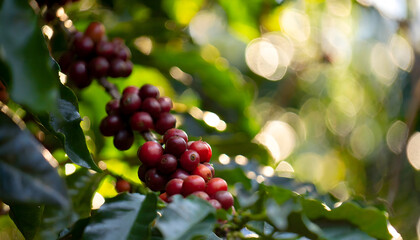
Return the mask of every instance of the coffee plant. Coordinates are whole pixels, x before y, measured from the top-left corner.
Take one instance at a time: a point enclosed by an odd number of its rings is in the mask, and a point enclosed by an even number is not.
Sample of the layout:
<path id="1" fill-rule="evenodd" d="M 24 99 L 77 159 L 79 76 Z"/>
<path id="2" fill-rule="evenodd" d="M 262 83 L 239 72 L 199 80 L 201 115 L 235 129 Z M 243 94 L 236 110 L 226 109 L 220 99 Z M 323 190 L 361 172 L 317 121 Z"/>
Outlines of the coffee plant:
<path id="1" fill-rule="evenodd" d="M 203 239 L 414 239 L 420 234 L 418 151 L 412 155 L 410 145 L 417 129 L 418 93 L 418 71 L 412 71 L 419 63 L 413 46 L 402 36 L 413 27 L 408 19 L 395 19 L 385 14 L 380 4 L 370 6 L 364 1 L 285 1 L 265 0 L 245 1 L 163 0 L 159 1 L 73 0 L 62 1 L 36 0 L 0 0 L 0 239 L 99 239 L 103 240 L 128 239 L 178 240 Z M 388 44 L 379 42 L 388 33 L 364 34 L 364 24 L 357 28 L 345 20 L 364 21 L 369 18 L 398 22 Z M 378 29 L 391 27 L 383 23 Z"/>

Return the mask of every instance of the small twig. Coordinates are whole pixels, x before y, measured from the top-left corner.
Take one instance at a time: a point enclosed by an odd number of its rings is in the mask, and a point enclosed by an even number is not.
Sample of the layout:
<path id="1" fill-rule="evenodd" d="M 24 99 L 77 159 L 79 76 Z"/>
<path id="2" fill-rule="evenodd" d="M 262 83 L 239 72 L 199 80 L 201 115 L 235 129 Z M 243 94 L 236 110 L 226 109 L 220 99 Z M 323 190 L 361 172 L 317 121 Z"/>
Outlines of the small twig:
<path id="1" fill-rule="evenodd" d="M 142 137 L 147 141 L 152 141 L 159 142 L 152 132 L 148 131 L 146 132 L 141 133 Z"/>
<path id="2" fill-rule="evenodd" d="M 110 94 L 113 99 L 120 99 L 121 97 L 120 93 L 119 92 L 117 86 L 112 83 L 108 81 L 106 77 L 102 77 L 98 79 L 97 78 L 98 83 L 103 86 L 108 94 Z"/>

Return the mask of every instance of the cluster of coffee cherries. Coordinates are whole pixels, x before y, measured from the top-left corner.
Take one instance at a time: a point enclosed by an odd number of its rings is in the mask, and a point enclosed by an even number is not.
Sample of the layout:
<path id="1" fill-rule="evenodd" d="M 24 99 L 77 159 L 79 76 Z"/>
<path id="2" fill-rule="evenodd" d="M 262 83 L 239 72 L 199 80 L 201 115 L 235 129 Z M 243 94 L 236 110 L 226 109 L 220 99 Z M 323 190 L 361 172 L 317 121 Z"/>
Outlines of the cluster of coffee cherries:
<path id="1" fill-rule="evenodd" d="M 161 97 L 158 89 L 156 86 L 149 84 L 145 84 L 140 88 L 133 86 L 126 87 L 123 91 L 121 99 L 114 99 L 107 103 L 106 108 L 107 116 L 101 121 L 100 128 L 101 133 L 105 136 L 114 136 L 113 142 L 115 147 L 120 150 L 126 150 L 130 148 L 134 141 L 134 131 L 141 133 L 152 130 L 162 135 L 169 129 L 173 128 L 176 123 L 176 119 L 170 112 L 173 105 L 172 100 L 168 97 Z"/>
<path id="2" fill-rule="evenodd" d="M 105 29 L 104 25 L 98 22 L 91 22 L 84 33 L 77 31 L 72 35 L 70 42 L 69 50 L 62 55 L 59 61 L 61 69 L 67 76 L 69 81 L 77 87 L 81 89 L 90 85 L 93 79 L 98 79 L 104 77 L 110 77 L 114 78 L 121 77 L 127 77 L 132 73 L 133 65 L 130 59 L 132 54 L 121 38 L 116 38 L 111 41 L 108 41 L 105 34 Z"/>
<path id="3" fill-rule="evenodd" d="M 213 167 L 209 162 L 212 155 L 212 151 L 210 145 L 206 142 L 201 140 L 195 141 L 188 141 L 188 136 L 182 129 L 170 128 L 163 136 L 162 144 L 154 141 L 147 141 L 140 147 L 137 154 L 142 164 L 139 168 L 138 173 L 139 179 L 145 183 L 152 191 L 161 191 L 160 198 L 166 202 L 171 202 L 173 195 L 180 194 L 184 197 L 194 195 L 208 201 L 211 205 L 217 209 L 230 209 L 233 205 L 233 196 L 227 191 L 228 187 L 226 182 L 223 178 L 214 177 L 215 172 Z"/>

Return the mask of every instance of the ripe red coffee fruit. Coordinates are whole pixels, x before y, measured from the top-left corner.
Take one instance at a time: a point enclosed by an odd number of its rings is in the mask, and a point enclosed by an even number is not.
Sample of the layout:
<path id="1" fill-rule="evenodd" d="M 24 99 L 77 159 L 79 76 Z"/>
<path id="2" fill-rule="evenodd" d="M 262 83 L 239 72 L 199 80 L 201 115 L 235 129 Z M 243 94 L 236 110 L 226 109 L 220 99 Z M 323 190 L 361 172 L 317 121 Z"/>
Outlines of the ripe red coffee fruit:
<path id="1" fill-rule="evenodd" d="M 153 120 L 149 113 L 145 112 L 135 112 L 130 118 L 130 125 L 132 129 L 136 131 L 141 132 L 147 131 L 153 128 Z"/>
<path id="2" fill-rule="evenodd" d="M 191 172 L 192 171 L 197 167 L 200 162 L 200 157 L 196 151 L 190 150 L 186 150 L 181 156 L 179 160 L 179 162 L 182 168 L 187 171 Z"/>
<path id="3" fill-rule="evenodd" d="M 147 98 L 158 98 L 160 94 L 158 88 L 155 86 L 150 84 L 146 84 L 142 86 L 139 91 L 140 96 L 144 101 Z"/>
<path id="4" fill-rule="evenodd" d="M 178 136 L 184 139 L 187 144 L 188 142 L 188 136 L 185 131 L 184 131 L 180 129 L 174 128 L 170 128 L 172 129 L 167 130 L 164 135 L 163 138 L 163 142 L 166 143 L 166 141 L 170 138 L 174 136 Z"/>
<path id="5" fill-rule="evenodd" d="M 159 172 L 165 174 L 169 174 L 173 172 L 177 169 L 178 162 L 175 156 L 170 154 L 163 154 L 160 159 L 160 160 L 157 165 L 157 168 Z"/>
<path id="6" fill-rule="evenodd" d="M 123 192 L 130 192 L 131 188 L 131 187 L 130 183 L 123 179 L 118 179 L 120 180 L 117 180 L 116 184 L 115 188 L 116 186 L 116 191 L 120 193 Z"/>
<path id="7" fill-rule="evenodd" d="M 162 146 L 158 143 L 153 141 L 149 141 L 145 143 L 139 148 L 139 149 L 137 153 L 139 158 L 142 163 L 149 167 L 156 167 L 158 164 L 162 155 L 163 155 L 163 150 Z"/>
<path id="8" fill-rule="evenodd" d="M 187 144 L 184 139 L 178 136 L 173 136 L 166 141 L 165 146 L 165 152 L 173 155 L 178 157 L 179 156 L 185 152 L 187 148 Z"/>
<path id="9" fill-rule="evenodd" d="M 212 178 L 207 184 L 205 191 L 209 196 L 213 198 L 217 192 L 222 191 L 227 191 L 228 187 L 226 182 L 224 179 L 220 178 Z"/>
<path id="10" fill-rule="evenodd" d="M 166 194 L 167 192 L 168 196 L 172 196 L 177 194 L 181 194 L 181 192 L 184 180 L 178 178 L 174 178 L 169 181 L 166 186 Z"/>
<path id="11" fill-rule="evenodd" d="M 213 176 L 211 170 L 206 166 L 202 164 L 200 164 L 192 171 L 192 175 L 197 175 L 201 176 L 207 183 Z"/>
<path id="12" fill-rule="evenodd" d="M 151 168 L 153 169 L 149 169 L 145 174 L 145 182 L 148 187 L 153 191 L 160 191 L 164 190 L 167 182 L 166 177 L 160 174 L 159 174 L 155 168 Z"/>
<path id="13" fill-rule="evenodd" d="M 186 178 L 183 183 L 181 192 L 184 197 L 189 195 L 194 192 L 200 191 L 204 191 L 206 186 L 206 184 L 203 178 L 197 175 L 191 175 Z"/>
<path id="14" fill-rule="evenodd" d="M 184 170 L 179 168 L 175 171 L 175 172 L 170 175 L 170 179 L 179 178 L 183 180 L 185 180 L 189 175 L 190 177 L 190 174 Z"/>
<path id="15" fill-rule="evenodd" d="M 215 199 L 211 199 L 207 201 L 216 209 L 221 209 L 222 207 L 222 206 L 219 201 L 218 201 Z"/>
<path id="16" fill-rule="evenodd" d="M 212 151 L 210 145 L 206 142 L 200 140 L 198 141 L 194 141 L 188 148 L 188 149 L 196 151 L 200 156 L 200 161 L 203 162 L 209 162 L 212 155 Z"/>
<path id="17" fill-rule="evenodd" d="M 215 199 L 219 201 L 222 207 L 223 208 L 227 210 L 228 209 L 232 207 L 234 202 L 233 197 L 228 191 L 220 191 L 215 194 Z"/>
<path id="18" fill-rule="evenodd" d="M 203 191 L 197 191 L 195 192 L 194 192 L 190 195 L 194 195 L 198 197 L 207 201 L 211 199 L 210 198 L 207 193 L 206 193 Z"/>

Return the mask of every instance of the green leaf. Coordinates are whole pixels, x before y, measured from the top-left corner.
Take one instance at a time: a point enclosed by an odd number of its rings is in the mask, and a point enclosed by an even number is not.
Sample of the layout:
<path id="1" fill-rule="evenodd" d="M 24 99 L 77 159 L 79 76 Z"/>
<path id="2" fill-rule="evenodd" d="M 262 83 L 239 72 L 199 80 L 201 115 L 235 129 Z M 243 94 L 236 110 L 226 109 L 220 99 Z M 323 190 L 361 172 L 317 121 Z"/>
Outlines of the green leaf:
<path id="1" fill-rule="evenodd" d="M 184 240 L 191 239 L 198 236 L 209 236 L 216 221 L 215 214 L 215 209 L 208 203 L 203 200 L 193 196 L 187 198 L 183 198 L 180 196 L 174 196 L 173 202 L 168 205 L 167 208 L 163 210 L 162 217 L 158 219 L 156 226 L 160 231 L 164 237 L 165 240 Z"/>
<path id="2" fill-rule="evenodd" d="M 155 194 L 149 194 L 146 196 L 138 194 L 121 194 L 111 199 L 108 199 L 104 205 L 100 208 L 96 214 L 92 216 L 91 221 L 88 226 L 87 226 L 83 235 L 83 239 L 99 239 L 103 240 L 124 239 L 138 239 L 140 235 L 144 239 L 150 239 L 151 235 L 151 222 L 155 219 L 157 214 L 156 210 L 157 198 Z"/>
<path id="3" fill-rule="evenodd" d="M 40 145 L 34 137 L 26 130 L 22 130 L 6 115 L 0 111 L 0 199 L 9 204 L 19 203 L 42 204 L 54 204 L 68 207 L 69 203 L 65 183 L 58 174 L 56 169 L 51 166 L 44 157 L 43 154 L 49 152 Z"/>
<path id="4" fill-rule="evenodd" d="M 56 99 L 58 95 L 58 78 L 54 73 L 49 64 L 51 58 L 48 51 L 46 44 L 38 23 L 38 18 L 30 6 L 27 1 L 3 0 L 0 6 L 0 31 L 1 35 L 0 42 L 0 57 L 10 70 L 10 76 L 3 79 L 6 81 L 11 79 L 7 84 L 12 99 L 16 102 L 28 108 L 34 112 L 51 111 L 57 109 L 55 98 Z"/>
<path id="5" fill-rule="evenodd" d="M 342 223 L 340 224 L 336 224 L 332 223 L 334 224 L 327 224 L 329 225 L 321 224 L 320 223 L 320 227 L 321 227 L 324 234 L 323 235 L 326 239 L 331 240 L 351 240 L 355 239 L 362 240 L 373 240 L 376 238 L 371 237 L 356 227 L 349 224 Z"/>
<path id="6" fill-rule="evenodd" d="M 27 240 L 32 240 L 37 232 L 40 226 L 42 218 L 44 207 L 43 205 L 39 206 L 30 205 L 22 204 L 11 204 L 10 209 L 9 215 L 18 228 L 25 238 Z"/>
<path id="7" fill-rule="evenodd" d="M 267 216 L 273 223 L 276 227 L 277 228 L 281 230 L 285 230 L 288 226 L 288 216 L 293 212 L 299 210 L 299 208 L 293 200 L 290 200 L 280 206 L 277 204 L 275 200 L 271 199 L 267 199 L 266 204 L 266 212 Z"/>
<path id="8" fill-rule="evenodd" d="M 251 187 L 251 180 L 247 177 L 242 169 L 237 167 L 233 168 L 227 167 L 225 168 L 217 168 L 216 171 L 216 177 L 219 177 L 225 179 L 228 184 L 229 185 L 233 185 L 237 183 L 241 183 L 246 189 L 250 189 Z"/>
<path id="9" fill-rule="evenodd" d="M 78 102 L 76 97 L 72 91 L 62 84 L 59 85 L 60 93 L 60 99 L 58 99 L 59 112 L 51 112 L 47 114 L 40 114 L 38 117 L 44 127 L 45 127 L 51 132 L 60 140 L 64 147 L 64 149 L 71 161 L 83 167 L 90 168 L 98 172 L 102 172 L 100 168 L 95 164 L 87 147 L 84 133 L 80 126 L 81 118 L 78 108 Z"/>
<path id="10" fill-rule="evenodd" d="M 93 196 L 101 181 L 104 176 L 103 174 L 96 173 L 94 174 L 90 173 L 88 169 L 84 168 L 81 168 L 66 178 L 66 181 L 68 189 L 68 193 L 72 201 L 72 204 L 74 211 L 78 218 L 85 218 L 89 216 L 91 211 L 91 204 Z"/>
<path id="11" fill-rule="evenodd" d="M 45 206 L 42 218 L 42 222 L 40 228 L 35 237 L 35 239 L 40 240 L 56 240 L 62 230 L 69 226 L 73 222 L 77 219 L 72 219 L 73 215 L 72 214 L 71 208 L 65 209 L 60 208 L 53 206 Z"/>
<path id="12" fill-rule="evenodd" d="M 390 234 L 387 227 L 387 218 L 384 212 L 372 207 L 365 208 L 359 207 L 356 203 L 352 202 L 346 202 L 342 204 L 338 207 L 330 210 L 325 207 L 322 203 L 312 199 L 304 199 L 302 202 L 305 214 L 312 220 L 316 219 L 325 218 L 331 220 L 345 220 L 353 224 L 366 233 L 373 237 L 383 239 L 391 239 L 392 236 Z"/>

